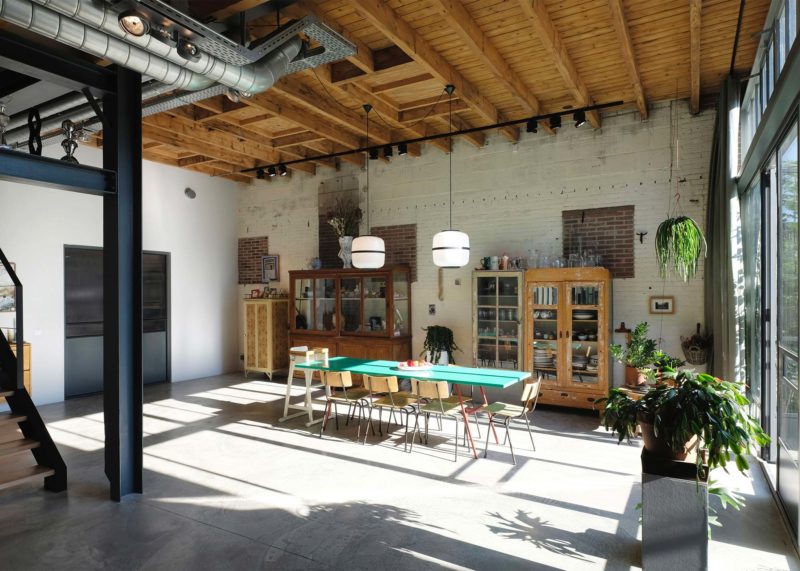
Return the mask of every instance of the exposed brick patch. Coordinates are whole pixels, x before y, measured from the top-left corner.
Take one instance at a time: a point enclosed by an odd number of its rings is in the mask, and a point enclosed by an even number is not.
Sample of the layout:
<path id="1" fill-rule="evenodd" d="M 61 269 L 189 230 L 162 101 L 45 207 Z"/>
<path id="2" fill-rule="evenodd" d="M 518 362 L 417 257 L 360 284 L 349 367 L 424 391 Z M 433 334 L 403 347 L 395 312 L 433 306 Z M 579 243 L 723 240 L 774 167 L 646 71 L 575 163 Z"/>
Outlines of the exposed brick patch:
<path id="1" fill-rule="evenodd" d="M 238 284 L 253 284 L 262 283 L 262 277 L 261 258 L 269 253 L 268 242 L 268 237 L 262 236 L 263 237 L 239 238 L 238 243 Z"/>
<path id="2" fill-rule="evenodd" d="M 373 226 L 371 230 L 373 235 L 383 238 L 385 243 L 386 255 L 385 265 L 408 265 L 410 268 L 410 279 L 412 283 L 417 281 L 417 224 L 405 224 L 401 225 L 381 226 L 377 227 Z"/>
<path id="3" fill-rule="evenodd" d="M 581 248 L 603 256 L 602 264 L 611 271 L 613 278 L 634 278 L 634 205 L 625 206 L 562 211 L 563 254 L 566 258 L 573 253 L 578 253 Z"/>

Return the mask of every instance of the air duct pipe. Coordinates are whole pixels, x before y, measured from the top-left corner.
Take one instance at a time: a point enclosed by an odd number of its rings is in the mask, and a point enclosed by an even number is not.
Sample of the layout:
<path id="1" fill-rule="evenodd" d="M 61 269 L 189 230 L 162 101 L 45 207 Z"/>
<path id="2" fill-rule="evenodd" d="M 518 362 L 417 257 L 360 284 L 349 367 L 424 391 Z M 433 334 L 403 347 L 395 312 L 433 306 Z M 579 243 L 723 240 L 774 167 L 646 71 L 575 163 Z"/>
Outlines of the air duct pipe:
<path id="1" fill-rule="evenodd" d="M 191 61 L 184 58 L 179 54 L 177 49 L 148 34 L 140 37 L 132 35 L 123 30 L 118 23 L 119 11 L 102 2 L 95 0 L 31 0 L 36 4 L 49 9 L 93 29 L 146 51 L 153 57 L 172 63 L 239 92 L 253 94 L 265 91 L 284 75 L 289 64 L 299 53 L 302 47 L 302 41 L 297 36 L 255 63 L 243 66 L 228 63 L 202 51 L 198 55 L 197 61 Z"/>

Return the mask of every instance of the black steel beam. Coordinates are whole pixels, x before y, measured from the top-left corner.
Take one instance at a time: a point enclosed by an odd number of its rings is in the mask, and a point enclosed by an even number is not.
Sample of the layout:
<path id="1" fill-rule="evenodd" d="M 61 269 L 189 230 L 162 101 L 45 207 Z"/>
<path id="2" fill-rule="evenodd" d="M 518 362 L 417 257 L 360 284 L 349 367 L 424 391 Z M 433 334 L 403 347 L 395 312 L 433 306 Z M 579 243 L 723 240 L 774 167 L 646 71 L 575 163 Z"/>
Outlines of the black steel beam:
<path id="1" fill-rule="evenodd" d="M 88 166 L 74 164 L 55 159 L 32 155 L 27 153 L 0 149 L 0 180 L 38 185 L 96 195 L 102 195 L 115 190 L 115 173 L 111 171 Z"/>
<path id="2" fill-rule="evenodd" d="M 39 79 L 22 74 L 9 70 L 3 70 L 0 74 L 0 99 L 4 98 L 17 92 L 38 82 Z"/>
<path id="3" fill-rule="evenodd" d="M 86 86 L 107 93 L 116 92 L 115 74 L 109 69 L 65 55 L 45 46 L 40 42 L 4 31 L 0 31 L 0 67 L 25 75 L 66 87 L 71 90 L 80 91 Z"/>
<path id="4" fill-rule="evenodd" d="M 104 196 L 104 410 L 106 445 L 106 473 L 109 479 L 111 499 L 118 501 L 129 493 L 142 493 L 142 392 L 143 388 L 142 357 L 143 322 L 142 313 L 142 210 L 141 75 L 122 68 L 117 68 L 117 95 L 109 94 L 104 97 L 103 106 L 109 126 L 104 133 L 103 155 L 104 167 L 117 172 L 117 193 Z"/>

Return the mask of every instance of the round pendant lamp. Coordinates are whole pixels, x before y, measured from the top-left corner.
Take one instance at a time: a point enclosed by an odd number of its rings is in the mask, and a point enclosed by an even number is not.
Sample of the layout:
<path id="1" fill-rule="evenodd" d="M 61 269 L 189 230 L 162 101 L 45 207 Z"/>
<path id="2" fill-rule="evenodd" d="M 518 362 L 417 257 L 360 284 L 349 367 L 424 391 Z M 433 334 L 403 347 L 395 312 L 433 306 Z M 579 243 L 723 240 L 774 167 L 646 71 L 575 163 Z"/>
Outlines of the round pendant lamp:
<path id="1" fill-rule="evenodd" d="M 356 237 L 352 243 L 352 265 L 357 268 L 364 269 L 375 269 L 383 267 L 385 260 L 385 244 L 382 238 L 368 234 L 368 235 Z M 369 182 L 370 158 L 367 153 L 366 158 L 367 180 L 367 206 L 366 210 L 367 226 L 367 231 L 370 232 L 369 219 Z M 366 104 L 363 107 L 366 113 L 366 124 L 367 146 L 369 148 L 369 114 L 372 109 L 372 105 Z"/>
<path id="2" fill-rule="evenodd" d="M 469 237 L 466 233 L 452 229 L 452 161 L 453 147 L 451 134 L 449 138 L 449 210 L 450 222 L 449 229 L 441 231 L 434 235 L 432 243 L 432 255 L 434 264 L 438 267 L 447 268 L 459 268 L 468 264 L 470 252 Z M 446 85 L 445 90 L 449 96 L 449 129 L 452 134 L 452 95 L 455 89 L 454 85 Z"/>

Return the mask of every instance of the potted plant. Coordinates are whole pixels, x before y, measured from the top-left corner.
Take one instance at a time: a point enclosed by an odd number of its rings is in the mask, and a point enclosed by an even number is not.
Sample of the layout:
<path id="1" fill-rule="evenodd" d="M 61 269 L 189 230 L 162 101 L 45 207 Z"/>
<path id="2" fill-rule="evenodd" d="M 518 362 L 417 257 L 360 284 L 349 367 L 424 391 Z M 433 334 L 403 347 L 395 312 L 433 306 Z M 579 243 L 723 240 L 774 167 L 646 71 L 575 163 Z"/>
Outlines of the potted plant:
<path id="1" fill-rule="evenodd" d="M 695 333 L 687 338 L 681 337 L 681 343 L 682 349 L 687 361 L 693 365 L 701 365 L 707 362 L 708 352 L 711 348 L 713 339 L 711 334 L 700 334 L 701 327 L 700 323 L 697 323 Z"/>
<path id="2" fill-rule="evenodd" d="M 343 268 L 351 268 L 352 250 L 352 243 L 354 236 L 358 235 L 359 227 L 362 217 L 362 211 L 354 201 L 345 199 L 337 198 L 332 209 L 328 212 L 327 217 L 328 224 L 332 227 L 338 239 L 340 248 L 338 256 L 343 262 Z"/>
<path id="3" fill-rule="evenodd" d="M 707 245 L 704 237 L 698 225 L 692 218 L 684 216 L 669 218 L 661 223 L 657 229 L 655 241 L 656 252 L 661 276 L 665 277 L 670 269 L 676 272 L 685 282 L 695 275 L 700 257 L 705 255 Z"/>
<path id="4" fill-rule="evenodd" d="M 676 370 L 681 366 L 685 365 L 686 361 L 676 357 L 671 356 L 660 350 L 656 352 L 656 357 L 652 365 L 655 367 L 655 379 L 659 381 L 663 378 L 663 373 L 668 370 Z"/>
<path id="5" fill-rule="evenodd" d="M 647 334 L 649 326 L 647 322 L 642 322 L 637 325 L 632 332 L 625 348 L 617 344 L 610 345 L 609 351 L 613 358 L 626 366 L 625 383 L 630 386 L 638 386 L 645 383 L 650 367 L 654 362 L 658 355 L 657 345 L 655 340 L 647 338 Z"/>
<path id="6" fill-rule="evenodd" d="M 427 354 L 428 361 L 437 364 L 446 364 L 450 363 L 455 364 L 454 351 L 460 351 L 454 340 L 452 330 L 445 326 L 433 325 L 423 329 L 426 334 L 421 355 Z"/>

